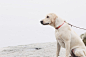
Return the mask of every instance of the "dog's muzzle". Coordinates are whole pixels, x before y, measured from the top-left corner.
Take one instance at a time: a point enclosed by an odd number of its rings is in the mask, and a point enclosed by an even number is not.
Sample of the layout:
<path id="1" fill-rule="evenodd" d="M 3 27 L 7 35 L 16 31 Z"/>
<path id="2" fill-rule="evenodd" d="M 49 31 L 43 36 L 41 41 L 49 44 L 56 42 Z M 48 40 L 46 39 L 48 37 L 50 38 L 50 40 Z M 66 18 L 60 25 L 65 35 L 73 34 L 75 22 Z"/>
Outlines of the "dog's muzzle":
<path id="1" fill-rule="evenodd" d="M 48 23 L 46 23 L 44 24 L 43 21 L 40 21 L 41 24 L 46 25 L 50 24 Z"/>

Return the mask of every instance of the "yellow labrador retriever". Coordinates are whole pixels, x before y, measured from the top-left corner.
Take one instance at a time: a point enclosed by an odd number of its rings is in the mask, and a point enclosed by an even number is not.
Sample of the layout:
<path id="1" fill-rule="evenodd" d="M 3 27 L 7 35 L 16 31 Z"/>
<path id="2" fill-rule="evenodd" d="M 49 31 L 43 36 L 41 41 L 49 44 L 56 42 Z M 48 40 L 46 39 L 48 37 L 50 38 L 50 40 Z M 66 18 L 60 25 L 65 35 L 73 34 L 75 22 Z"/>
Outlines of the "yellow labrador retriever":
<path id="1" fill-rule="evenodd" d="M 46 25 L 50 25 L 54 27 L 55 29 L 55 34 L 57 41 L 57 54 L 56 52 L 57 56 L 56 57 L 60 56 L 59 55 L 60 48 L 61 46 L 65 48 L 66 48 L 66 57 L 69 57 L 70 53 L 71 52 L 72 52 L 71 56 L 72 54 L 75 55 L 71 57 L 86 57 L 86 49 L 84 44 L 81 39 L 71 28 L 65 21 L 64 23 L 64 20 L 59 17 L 55 14 L 53 13 L 51 13 L 49 14 L 45 17 L 45 20 L 44 18 L 41 22 L 40 20 L 41 24 Z"/>

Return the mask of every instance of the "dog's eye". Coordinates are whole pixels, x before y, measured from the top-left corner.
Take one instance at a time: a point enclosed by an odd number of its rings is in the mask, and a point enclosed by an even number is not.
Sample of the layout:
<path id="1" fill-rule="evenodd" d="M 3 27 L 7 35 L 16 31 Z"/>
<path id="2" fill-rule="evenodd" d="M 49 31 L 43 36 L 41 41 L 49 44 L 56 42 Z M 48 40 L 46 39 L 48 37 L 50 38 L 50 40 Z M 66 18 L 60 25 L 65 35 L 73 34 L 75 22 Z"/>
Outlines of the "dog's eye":
<path id="1" fill-rule="evenodd" d="M 46 17 L 49 18 L 49 16 Z"/>

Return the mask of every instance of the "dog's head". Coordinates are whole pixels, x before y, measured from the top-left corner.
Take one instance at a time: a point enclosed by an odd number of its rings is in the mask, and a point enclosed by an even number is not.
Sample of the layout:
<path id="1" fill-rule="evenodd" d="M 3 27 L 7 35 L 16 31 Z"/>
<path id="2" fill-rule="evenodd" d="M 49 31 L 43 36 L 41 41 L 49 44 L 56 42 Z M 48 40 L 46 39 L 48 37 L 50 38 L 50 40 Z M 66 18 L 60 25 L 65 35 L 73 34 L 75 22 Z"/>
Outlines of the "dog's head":
<path id="1" fill-rule="evenodd" d="M 51 13 L 49 14 L 45 17 L 45 20 L 44 18 L 41 22 L 40 20 L 41 24 L 46 25 L 50 25 L 54 23 L 56 19 L 57 18 L 59 17 L 55 15 L 57 14 Z"/>

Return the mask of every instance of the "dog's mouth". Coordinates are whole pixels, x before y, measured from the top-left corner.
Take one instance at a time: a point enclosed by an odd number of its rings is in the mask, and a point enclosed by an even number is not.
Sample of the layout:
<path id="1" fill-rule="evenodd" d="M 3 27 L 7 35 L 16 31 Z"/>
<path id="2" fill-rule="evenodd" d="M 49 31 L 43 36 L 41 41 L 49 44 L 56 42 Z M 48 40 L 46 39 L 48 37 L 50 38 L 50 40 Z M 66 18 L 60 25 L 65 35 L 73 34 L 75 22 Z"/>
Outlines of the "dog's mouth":
<path id="1" fill-rule="evenodd" d="M 42 24 L 45 25 L 49 25 L 49 23 L 44 23 L 46 24 Z"/>
<path id="2" fill-rule="evenodd" d="M 40 20 L 41 24 L 45 25 L 49 25 L 49 23 L 43 23 L 43 21 L 41 21 Z"/>

